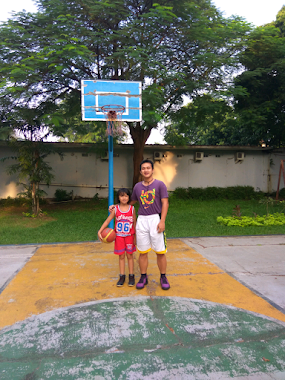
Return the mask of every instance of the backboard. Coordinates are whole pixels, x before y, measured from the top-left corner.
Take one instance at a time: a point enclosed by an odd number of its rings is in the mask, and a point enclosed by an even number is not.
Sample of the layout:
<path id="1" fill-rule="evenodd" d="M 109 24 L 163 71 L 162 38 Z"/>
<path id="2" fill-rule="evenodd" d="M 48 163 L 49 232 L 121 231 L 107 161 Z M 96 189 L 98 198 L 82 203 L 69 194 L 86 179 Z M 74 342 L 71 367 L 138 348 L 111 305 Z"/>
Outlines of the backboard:
<path id="1" fill-rule="evenodd" d="M 101 109 L 102 106 L 111 105 L 119 105 L 125 107 L 125 109 L 122 115 L 122 121 L 142 121 L 142 102 L 141 97 L 142 87 L 141 82 L 132 81 L 108 80 L 81 80 L 81 96 L 82 100 L 81 104 L 82 108 L 82 121 L 105 121 L 105 116 Z"/>

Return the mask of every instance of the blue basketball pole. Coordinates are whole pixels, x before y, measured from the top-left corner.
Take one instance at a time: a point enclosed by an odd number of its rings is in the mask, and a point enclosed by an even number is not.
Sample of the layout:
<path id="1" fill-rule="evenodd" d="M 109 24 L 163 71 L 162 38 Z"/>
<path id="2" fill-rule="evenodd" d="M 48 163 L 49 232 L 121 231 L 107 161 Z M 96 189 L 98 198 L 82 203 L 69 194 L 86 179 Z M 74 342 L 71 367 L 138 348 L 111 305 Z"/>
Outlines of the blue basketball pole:
<path id="1" fill-rule="evenodd" d="M 108 123 L 108 128 L 112 128 L 111 129 L 110 129 L 112 133 L 108 136 L 108 147 L 109 167 L 109 188 L 108 201 L 108 205 L 114 205 L 114 197 L 113 178 L 113 139 L 112 132 L 113 134 L 112 125 L 112 124 L 109 120 Z M 109 224 L 109 228 L 115 229 L 114 228 L 114 218 Z"/>

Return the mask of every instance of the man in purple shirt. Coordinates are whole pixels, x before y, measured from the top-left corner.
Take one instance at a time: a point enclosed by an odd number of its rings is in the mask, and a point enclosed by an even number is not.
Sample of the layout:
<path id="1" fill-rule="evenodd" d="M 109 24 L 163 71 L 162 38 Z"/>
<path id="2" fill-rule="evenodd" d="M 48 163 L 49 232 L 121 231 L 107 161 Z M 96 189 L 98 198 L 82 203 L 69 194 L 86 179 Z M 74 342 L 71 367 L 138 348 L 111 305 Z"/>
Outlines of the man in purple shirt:
<path id="1" fill-rule="evenodd" d="M 157 255 L 157 262 L 161 275 L 160 282 L 163 290 L 168 290 L 170 286 L 166 276 L 166 269 L 167 265 L 166 254 L 167 250 L 166 246 L 165 229 L 165 221 L 168 210 L 168 195 L 166 186 L 163 182 L 153 178 L 153 173 L 154 169 L 153 162 L 149 160 L 143 160 L 140 165 L 140 172 L 144 180 L 136 184 L 133 190 L 130 204 L 132 205 L 139 201 L 138 217 L 136 227 L 136 232 L 137 250 L 140 254 L 139 259 L 139 264 L 141 273 L 141 277 L 139 281 L 136 285 L 137 289 L 142 289 L 148 282 L 147 270 L 148 264 L 148 252 L 152 249 Z"/>

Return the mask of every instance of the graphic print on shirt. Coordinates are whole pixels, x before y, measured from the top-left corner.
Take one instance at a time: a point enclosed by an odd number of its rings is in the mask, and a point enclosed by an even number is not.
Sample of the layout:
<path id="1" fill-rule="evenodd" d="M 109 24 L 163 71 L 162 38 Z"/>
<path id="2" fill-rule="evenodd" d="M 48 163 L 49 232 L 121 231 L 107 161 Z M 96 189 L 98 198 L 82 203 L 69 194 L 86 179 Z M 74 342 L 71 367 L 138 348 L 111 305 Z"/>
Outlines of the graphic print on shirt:
<path id="1" fill-rule="evenodd" d="M 140 198 L 142 204 L 144 208 L 145 209 L 146 209 L 151 205 L 154 203 L 155 199 L 155 188 L 152 190 L 150 190 L 146 191 L 142 190 Z"/>
<path id="2" fill-rule="evenodd" d="M 127 217 L 123 215 L 121 215 L 117 218 L 116 231 L 116 232 L 120 234 L 129 235 L 133 224 L 133 217 Z"/>

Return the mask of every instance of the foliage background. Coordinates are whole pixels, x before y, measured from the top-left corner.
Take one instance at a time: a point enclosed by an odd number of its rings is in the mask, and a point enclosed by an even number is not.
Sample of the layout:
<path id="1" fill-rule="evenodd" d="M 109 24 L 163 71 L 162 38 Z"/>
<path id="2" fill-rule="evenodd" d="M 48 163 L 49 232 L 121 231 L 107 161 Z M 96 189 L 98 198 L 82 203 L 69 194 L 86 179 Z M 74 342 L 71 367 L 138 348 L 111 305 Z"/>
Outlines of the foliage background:
<path id="1" fill-rule="evenodd" d="M 18 199 L 16 205 L 14 200 L 0 200 L 0 244 L 27 244 L 83 241 L 97 241 L 97 232 L 107 217 L 107 200 L 96 199 L 78 202 L 67 202 L 49 205 L 45 204 L 41 205 L 43 211 L 47 212 L 47 216 L 44 215 L 40 218 L 28 218 L 21 215 L 28 209 L 24 200 Z M 232 227 L 217 224 L 217 216 L 226 217 L 232 215 L 235 207 L 239 205 L 242 215 L 254 216 L 254 213 L 264 215 L 267 211 L 265 204 L 260 203 L 258 199 L 249 200 L 239 199 L 216 199 L 212 200 L 190 199 L 181 199 L 178 194 L 170 196 L 170 205 L 166 223 L 166 232 L 167 238 L 209 236 L 224 236 L 284 234 L 284 226 L 264 226 Z M 284 206 L 280 204 L 272 204 L 269 208 L 269 213 L 284 212 Z"/>

